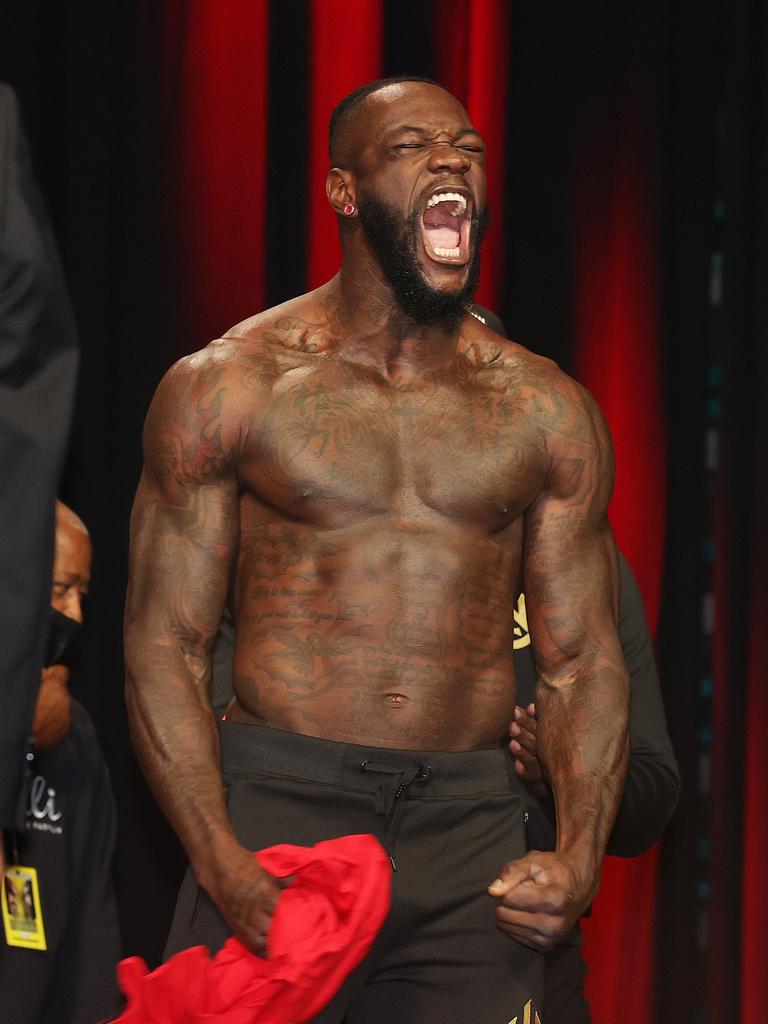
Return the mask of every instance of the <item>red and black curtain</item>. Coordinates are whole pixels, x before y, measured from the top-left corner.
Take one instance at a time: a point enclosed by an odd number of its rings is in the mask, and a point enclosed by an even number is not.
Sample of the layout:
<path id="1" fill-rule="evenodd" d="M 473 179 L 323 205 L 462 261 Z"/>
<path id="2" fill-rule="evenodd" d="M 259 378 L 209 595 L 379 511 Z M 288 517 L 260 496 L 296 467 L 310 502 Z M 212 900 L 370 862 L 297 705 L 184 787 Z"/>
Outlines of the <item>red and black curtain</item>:
<path id="1" fill-rule="evenodd" d="M 162 369 L 254 312 L 322 283 L 339 264 L 334 220 L 324 200 L 328 116 L 335 103 L 356 86 L 379 75 L 410 73 L 436 78 L 461 98 L 488 141 L 492 226 L 485 248 L 480 300 L 498 312 L 515 340 L 560 362 L 594 391 L 613 431 L 618 467 L 612 519 L 617 538 L 637 573 L 657 636 L 663 690 L 685 786 L 681 805 L 661 846 L 633 862 L 610 861 L 587 933 L 588 986 L 597 1024 L 768 1018 L 768 973 L 761 968 L 768 899 L 761 881 L 768 850 L 768 793 L 761 761 L 768 733 L 766 670 L 768 464 L 761 443 L 766 434 L 768 179 L 766 149 L 768 17 L 762 0 L 705 0 L 688 11 L 665 0 L 536 5 L 510 0 L 168 0 L 125 5 L 116 0 L 88 0 L 80 6 L 28 4 L 0 29 L 0 74 L 18 88 L 70 281 L 82 335 L 82 380 L 64 495 L 91 525 L 96 551 L 90 638 L 79 690 L 105 736 L 122 816 L 118 879 L 127 945 L 156 961 L 163 939 L 148 933 L 145 906 L 170 914 L 181 858 L 131 759 L 121 702 L 120 614 L 125 582 L 125 532 L 138 467 L 141 417 Z"/>
<path id="2" fill-rule="evenodd" d="M 314 0 L 306 5 L 165 3 L 167 74 L 162 100 L 176 107 L 165 128 L 166 172 L 176 184 L 169 225 L 171 250 L 177 249 L 173 294 L 185 296 L 187 333 L 178 339 L 179 353 L 199 346 L 238 319 L 292 293 L 267 268 L 273 259 L 292 257 L 296 265 L 287 278 L 294 292 L 320 285 L 337 271 L 340 256 L 335 221 L 325 198 L 328 117 L 335 104 L 356 85 L 388 73 L 412 72 L 436 78 L 460 98 L 489 143 L 488 172 L 492 227 L 485 246 L 480 301 L 500 312 L 513 331 L 517 314 L 505 292 L 507 248 L 516 248 L 514 212 L 526 201 L 508 188 L 507 165 L 533 156 L 510 149 L 506 133 L 517 52 L 526 46 L 507 0 L 467 0 L 402 7 L 375 1 L 350 6 L 338 0 Z M 664 545 L 666 457 L 659 360 L 659 273 L 656 265 L 657 141 L 647 74 L 638 80 L 611 61 L 599 80 L 589 79 L 590 102 L 579 110 L 579 137 L 568 140 L 566 165 L 547 175 L 566 215 L 550 242 L 568 250 L 569 282 L 551 301 L 562 303 L 569 330 L 561 342 L 577 375 L 592 388 L 605 410 L 617 447 L 618 472 L 612 519 L 622 547 L 636 569 L 654 623 L 658 614 Z M 591 998 L 597 1020 L 613 1020 L 618 1013 L 639 1024 L 648 1018 L 651 997 L 656 852 L 635 861 L 609 863 L 587 939 Z M 414 32 L 423 40 L 422 51 L 398 56 L 399 39 Z M 296 164 L 304 169 L 301 184 L 288 190 L 281 175 L 296 183 Z M 625 90 L 614 104 L 601 101 L 613 87 Z M 534 334 L 526 343 L 541 350 Z"/>

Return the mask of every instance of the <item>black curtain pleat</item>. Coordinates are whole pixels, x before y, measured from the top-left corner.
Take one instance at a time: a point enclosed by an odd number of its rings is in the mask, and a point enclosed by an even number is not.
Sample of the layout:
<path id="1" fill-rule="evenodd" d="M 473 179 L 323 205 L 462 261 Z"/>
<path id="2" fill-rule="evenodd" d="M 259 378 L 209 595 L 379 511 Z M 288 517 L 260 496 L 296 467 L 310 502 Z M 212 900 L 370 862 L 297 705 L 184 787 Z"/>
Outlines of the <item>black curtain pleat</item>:
<path id="1" fill-rule="evenodd" d="M 705 547 L 711 539 L 711 514 L 705 458 L 711 319 L 709 300 L 711 251 L 715 240 L 713 205 L 717 196 L 715 92 L 715 21 L 713 9 L 703 4 L 696 19 L 679 9 L 670 13 L 667 30 L 666 112 L 663 130 L 664 143 L 662 229 L 662 305 L 664 381 L 668 430 L 668 487 L 667 557 L 658 644 L 670 732 L 683 780 L 683 795 L 662 844 L 656 956 L 657 1012 L 661 1021 L 693 1020 L 705 988 L 707 929 L 706 900 L 711 858 L 710 797 L 708 792 L 711 770 L 712 667 L 702 631 L 703 602 L 712 585 L 712 566 Z"/>
<path id="2" fill-rule="evenodd" d="M 424 0 L 420 3 L 414 3 L 410 0 L 388 0 L 385 4 L 382 49 L 382 73 L 384 77 L 405 74 L 411 74 L 434 79 L 435 72 L 433 47 L 436 35 L 434 19 L 439 16 L 450 17 L 451 4 L 437 0 Z"/>
<path id="3" fill-rule="evenodd" d="M 305 0 L 289 0 L 270 6 L 268 153 L 281 154 L 279 159 L 267 161 L 268 194 L 264 197 L 267 204 L 265 282 L 265 295 L 267 308 L 305 291 L 306 244 L 305 199 L 307 192 L 307 167 L 305 147 L 308 133 L 309 87 L 309 3 Z"/>

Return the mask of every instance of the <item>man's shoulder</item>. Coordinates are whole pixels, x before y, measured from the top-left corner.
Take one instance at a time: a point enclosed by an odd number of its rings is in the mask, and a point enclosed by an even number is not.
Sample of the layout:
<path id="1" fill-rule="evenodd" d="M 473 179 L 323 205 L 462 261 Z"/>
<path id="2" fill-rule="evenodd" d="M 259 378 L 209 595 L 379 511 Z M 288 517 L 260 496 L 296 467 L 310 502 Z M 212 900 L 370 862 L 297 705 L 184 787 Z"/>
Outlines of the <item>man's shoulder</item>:
<path id="1" fill-rule="evenodd" d="M 247 358 L 260 357 L 267 359 L 279 358 L 281 353 L 304 353 L 313 354 L 329 348 L 333 343 L 328 316 L 320 299 L 318 290 L 292 299 L 250 317 L 229 329 L 222 337 L 221 342 L 234 346 L 234 350 Z"/>
<path id="2" fill-rule="evenodd" d="M 183 392 L 227 388 L 229 398 L 241 391 L 255 392 L 267 386 L 285 371 L 301 362 L 301 356 L 317 353 L 330 346 L 330 336 L 327 321 L 317 303 L 310 296 L 302 296 L 256 314 L 237 324 L 200 349 L 181 357 L 165 374 L 158 391 L 172 395 Z"/>
<path id="3" fill-rule="evenodd" d="M 588 389 L 566 373 L 556 362 L 496 333 L 480 323 L 468 332 L 462 356 L 472 368 L 476 382 L 504 392 L 518 407 L 524 408 L 529 419 L 556 447 L 568 439 L 593 441 L 596 433 L 602 435 L 606 428 L 599 408 Z"/>
<path id="4" fill-rule="evenodd" d="M 573 396 L 586 391 L 564 372 L 554 360 L 534 352 L 517 342 L 496 332 L 492 325 L 468 319 L 468 327 L 462 331 L 464 344 L 462 354 L 466 362 L 496 370 L 502 379 L 541 391 L 561 389 Z"/>

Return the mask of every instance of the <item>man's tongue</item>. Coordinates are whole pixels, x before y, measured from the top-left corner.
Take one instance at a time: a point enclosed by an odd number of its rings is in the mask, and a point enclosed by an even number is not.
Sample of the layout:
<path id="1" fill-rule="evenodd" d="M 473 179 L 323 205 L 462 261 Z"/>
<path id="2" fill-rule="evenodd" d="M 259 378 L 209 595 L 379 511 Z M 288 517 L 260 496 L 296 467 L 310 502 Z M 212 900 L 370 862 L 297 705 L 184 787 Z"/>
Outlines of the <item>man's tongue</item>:
<path id="1" fill-rule="evenodd" d="M 447 211 L 436 207 L 425 211 L 423 218 L 423 223 L 427 238 L 432 249 L 454 249 L 460 247 L 461 237 L 461 217 L 453 216 Z"/>

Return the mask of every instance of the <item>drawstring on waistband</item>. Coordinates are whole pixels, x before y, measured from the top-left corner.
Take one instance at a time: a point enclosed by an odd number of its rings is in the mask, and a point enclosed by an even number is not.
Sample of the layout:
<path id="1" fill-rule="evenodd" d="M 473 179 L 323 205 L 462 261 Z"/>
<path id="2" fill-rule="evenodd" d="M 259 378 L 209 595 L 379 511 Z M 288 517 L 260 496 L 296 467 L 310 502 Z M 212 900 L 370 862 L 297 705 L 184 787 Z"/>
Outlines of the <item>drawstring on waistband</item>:
<path id="1" fill-rule="evenodd" d="M 400 816 L 400 797 L 411 784 L 424 784 L 431 778 L 432 770 L 430 766 L 420 762 L 413 762 L 404 766 L 396 766 L 377 763 L 365 760 L 359 765 L 363 772 L 380 773 L 389 776 L 388 780 L 380 782 L 375 792 L 374 813 L 388 817 L 387 840 L 388 851 L 393 871 L 398 871 L 394 856 L 396 837 Z"/>

